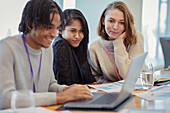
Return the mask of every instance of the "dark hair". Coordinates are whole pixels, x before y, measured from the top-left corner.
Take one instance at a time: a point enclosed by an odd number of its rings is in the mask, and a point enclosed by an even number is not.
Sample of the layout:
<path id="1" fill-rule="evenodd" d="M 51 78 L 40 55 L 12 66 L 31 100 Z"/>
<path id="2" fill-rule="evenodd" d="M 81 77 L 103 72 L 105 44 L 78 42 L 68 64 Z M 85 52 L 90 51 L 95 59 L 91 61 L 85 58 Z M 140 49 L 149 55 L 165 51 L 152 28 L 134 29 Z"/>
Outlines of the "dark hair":
<path id="1" fill-rule="evenodd" d="M 86 62 L 87 58 L 87 53 L 89 38 L 89 31 L 87 22 L 84 16 L 79 10 L 75 9 L 67 9 L 63 12 L 64 20 L 64 30 L 65 28 L 65 27 L 71 25 L 71 24 L 73 21 L 78 19 L 78 21 L 79 19 L 81 23 L 83 28 L 84 33 L 84 37 L 82 41 L 81 41 L 79 46 L 74 48 L 74 50 L 76 54 L 80 64 L 84 64 Z"/>
<path id="2" fill-rule="evenodd" d="M 23 11 L 21 21 L 19 25 L 18 30 L 24 34 L 26 34 L 30 32 L 30 29 L 34 27 L 36 30 L 38 26 L 42 25 L 47 28 L 50 26 L 54 16 L 55 13 L 56 15 L 56 13 L 60 15 L 61 24 L 61 28 L 62 28 L 63 18 L 62 11 L 58 5 L 57 4 L 57 3 L 52 0 L 29 0 L 25 6 L 24 10 Z M 52 12 L 53 16 L 51 20 L 50 19 L 50 15 Z"/>
<path id="3" fill-rule="evenodd" d="M 102 37 L 104 39 L 108 39 L 109 36 L 107 34 L 105 30 L 105 26 L 102 23 L 103 19 L 104 19 L 108 11 L 109 10 L 113 9 L 117 9 L 119 10 L 123 13 L 125 21 L 125 26 L 126 34 L 125 43 L 126 49 L 129 45 L 136 44 L 136 37 L 137 39 L 136 29 L 134 25 L 134 18 L 132 14 L 126 5 L 126 4 L 120 1 L 116 1 L 111 3 L 105 8 L 105 10 L 103 11 L 98 24 L 97 31 L 98 35 Z"/>

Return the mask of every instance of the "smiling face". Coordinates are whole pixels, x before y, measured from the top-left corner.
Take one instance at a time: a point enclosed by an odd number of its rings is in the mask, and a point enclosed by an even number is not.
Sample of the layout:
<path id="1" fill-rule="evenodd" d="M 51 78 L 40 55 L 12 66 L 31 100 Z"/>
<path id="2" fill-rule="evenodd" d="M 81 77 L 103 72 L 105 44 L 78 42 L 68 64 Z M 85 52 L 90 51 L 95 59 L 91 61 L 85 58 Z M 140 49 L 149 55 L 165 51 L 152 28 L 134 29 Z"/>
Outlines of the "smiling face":
<path id="1" fill-rule="evenodd" d="M 65 40 L 67 40 L 68 43 L 73 47 L 78 47 L 80 43 L 84 37 L 84 31 L 82 27 L 82 25 L 80 21 L 81 20 L 75 19 L 77 20 L 72 20 L 71 24 L 67 26 L 66 26 L 64 31 L 62 31 L 62 35 Z"/>
<path id="2" fill-rule="evenodd" d="M 26 37 L 26 41 L 29 45 L 30 46 L 35 49 L 40 49 L 41 47 L 48 48 L 52 42 L 55 37 L 56 37 L 58 33 L 58 29 L 61 23 L 60 19 L 60 15 L 56 13 L 55 12 L 54 17 L 52 13 L 50 15 L 51 25 L 47 26 L 49 27 L 47 29 L 46 27 L 42 25 L 38 26 L 38 28 L 36 29 L 33 27 L 29 33 L 24 37 Z"/>
<path id="3" fill-rule="evenodd" d="M 125 23 L 124 16 L 122 12 L 120 10 L 111 8 L 110 10 L 106 11 L 105 18 L 104 17 L 102 23 L 105 27 L 105 30 L 109 37 L 109 39 L 115 39 L 117 38 L 124 32 L 125 28 Z"/>

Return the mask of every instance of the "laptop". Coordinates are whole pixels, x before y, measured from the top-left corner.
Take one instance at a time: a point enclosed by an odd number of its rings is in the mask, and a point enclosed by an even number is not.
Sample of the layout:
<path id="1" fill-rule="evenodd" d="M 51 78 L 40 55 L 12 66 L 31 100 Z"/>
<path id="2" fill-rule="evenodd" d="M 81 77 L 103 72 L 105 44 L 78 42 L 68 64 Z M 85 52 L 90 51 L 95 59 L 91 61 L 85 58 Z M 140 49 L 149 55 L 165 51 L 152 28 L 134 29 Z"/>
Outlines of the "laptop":
<path id="1" fill-rule="evenodd" d="M 130 97 L 132 92 L 134 91 L 137 79 L 141 71 L 146 58 L 147 52 L 144 53 L 139 55 L 133 58 L 126 76 L 124 83 L 120 92 L 108 93 L 93 93 L 93 99 L 88 99 L 80 100 L 69 102 L 65 104 L 64 105 L 65 108 L 84 108 L 101 109 L 111 109 L 115 108 L 129 97 Z"/>

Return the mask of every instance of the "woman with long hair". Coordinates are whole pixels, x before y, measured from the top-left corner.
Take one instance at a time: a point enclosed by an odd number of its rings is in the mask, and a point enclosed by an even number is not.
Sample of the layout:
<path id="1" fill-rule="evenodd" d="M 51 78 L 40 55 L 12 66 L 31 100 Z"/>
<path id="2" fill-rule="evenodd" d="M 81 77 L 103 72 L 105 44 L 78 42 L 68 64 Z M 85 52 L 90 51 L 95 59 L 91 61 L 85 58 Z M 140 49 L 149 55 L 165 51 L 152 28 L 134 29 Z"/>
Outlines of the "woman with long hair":
<path id="1" fill-rule="evenodd" d="M 134 24 L 134 18 L 130 11 L 126 5 L 126 4 L 120 1 L 116 1 L 116 2 L 111 3 L 106 7 L 101 15 L 98 25 L 97 30 L 98 36 L 99 34 L 99 39 L 96 40 L 92 42 L 89 48 L 90 58 L 89 56 L 89 61 L 91 65 L 93 75 L 94 75 L 97 81 L 97 83 L 105 83 L 111 81 L 117 81 L 121 80 L 125 78 L 130 64 L 133 57 L 138 55 L 144 52 L 143 37 L 141 33 L 137 32 L 135 27 Z"/>
<path id="2" fill-rule="evenodd" d="M 61 29 L 60 34 L 55 40 L 53 44 L 54 60 L 53 65 L 53 69 L 55 76 L 55 77 L 58 81 L 59 84 L 65 84 L 69 85 L 74 84 L 95 84 L 96 82 L 94 77 L 91 72 L 90 67 L 88 63 L 87 57 L 87 53 L 89 37 L 89 32 L 87 22 L 84 16 L 79 10 L 75 9 L 67 9 L 63 12 L 64 18 L 64 29 Z"/>

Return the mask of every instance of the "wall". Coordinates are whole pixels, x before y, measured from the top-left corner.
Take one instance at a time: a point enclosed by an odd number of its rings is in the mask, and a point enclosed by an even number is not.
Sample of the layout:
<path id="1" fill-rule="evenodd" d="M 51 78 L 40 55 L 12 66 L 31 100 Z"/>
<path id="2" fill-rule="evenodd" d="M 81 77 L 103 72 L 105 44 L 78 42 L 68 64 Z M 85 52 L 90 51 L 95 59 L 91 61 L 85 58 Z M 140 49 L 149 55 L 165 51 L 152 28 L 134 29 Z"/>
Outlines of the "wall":
<path id="1" fill-rule="evenodd" d="M 142 25 L 141 27 L 142 21 L 142 6 L 143 0 L 123 0 L 126 4 L 130 10 L 133 15 L 135 19 L 135 26 L 138 31 L 141 31 Z"/>
<path id="2" fill-rule="evenodd" d="M 59 5 L 62 10 L 63 8 L 63 0 L 53 0 L 56 1 L 58 5 Z"/>
<path id="3" fill-rule="evenodd" d="M 100 0 L 100 3 L 99 0 L 76 0 L 76 8 L 81 10 L 85 16 L 88 22 L 90 34 L 90 41 L 98 37 L 97 33 L 96 35 L 96 30 L 100 16 L 102 12 L 108 4 L 114 1 L 115 0 Z"/>
<path id="4" fill-rule="evenodd" d="M 28 0 L 0 0 L 0 17 L 1 15 L 0 20 L 0 39 L 4 38 L 10 35 L 15 35 L 19 33 L 18 30 L 18 28 L 21 18 L 22 11 L 25 5 Z"/>

